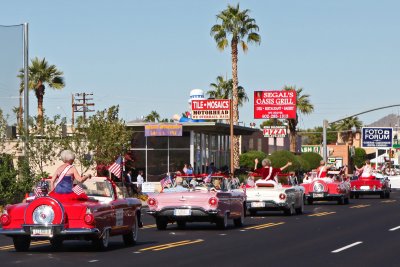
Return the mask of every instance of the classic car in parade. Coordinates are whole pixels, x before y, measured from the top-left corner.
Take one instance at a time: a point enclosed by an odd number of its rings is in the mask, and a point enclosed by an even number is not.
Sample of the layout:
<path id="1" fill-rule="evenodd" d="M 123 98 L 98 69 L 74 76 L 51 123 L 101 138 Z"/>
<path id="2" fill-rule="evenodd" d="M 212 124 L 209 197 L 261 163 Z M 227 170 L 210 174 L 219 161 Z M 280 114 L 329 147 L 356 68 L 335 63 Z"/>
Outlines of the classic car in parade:
<path id="1" fill-rule="evenodd" d="M 304 210 L 305 194 L 304 187 L 297 184 L 286 175 L 280 175 L 277 182 L 271 180 L 265 181 L 260 179 L 255 182 L 254 187 L 252 186 L 246 188 L 246 208 L 250 215 L 255 215 L 259 211 L 274 211 L 281 210 L 286 215 L 302 214 Z"/>
<path id="2" fill-rule="evenodd" d="M 349 204 L 350 192 L 350 184 L 347 180 L 343 180 L 339 175 L 339 172 L 335 171 L 328 171 L 328 177 L 321 178 L 317 178 L 315 173 L 310 177 L 311 179 L 301 184 L 305 189 L 306 203 L 312 205 L 316 201 L 337 201 L 338 204 Z"/>
<path id="3" fill-rule="evenodd" d="M 80 192 L 76 198 L 69 199 L 47 195 L 29 200 L 22 203 L 7 206 L 0 218 L 1 225 L 0 234 L 12 237 L 16 251 L 28 251 L 32 240 L 49 240 L 54 249 L 61 247 L 64 240 L 90 240 L 96 249 L 102 250 L 107 248 L 110 236 L 122 235 L 125 245 L 135 245 L 138 235 L 138 229 L 141 224 L 140 217 L 141 201 L 135 198 L 119 198 L 117 194 L 118 188 L 112 181 L 105 177 L 94 177 L 85 181 L 81 187 L 84 192 Z"/>
<path id="4" fill-rule="evenodd" d="M 207 222 L 216 223 L 217 227 L 221 229 L 227 228 L 229 219 L 233 220 L 235 226 L 242 226 L 244 222 L 245 210 L 244 211 L 245 195 L 242 189 L 237 189 L 239 185 L 233 185 L 229 182 L 227 177 L 215 175 L 206 177 L 200 176 L 183 179 L 180 177 L 176 177 L 174 182 L 170 183 L 167 188 L 163 188 L 162 192 L 149 195 L 147 202 L 149 207 L 148 214 L 154 216 L 158 230 L 166 230 L 168 223 L 177 223 L 178 228 L 184 228 L 187 222 Z"/>
<path id="5" fill-rule="evenodd" d="M 360 177 L 356 180 L 352 180 L 350 183 L 351 187 L 351 198 L 358 198 L 362 195 L 379 195 L 381 199 L 390 198 L 391 187 L 389 178 L 380 173 L 375 173 L 374 176 L 368 177 Z"/>

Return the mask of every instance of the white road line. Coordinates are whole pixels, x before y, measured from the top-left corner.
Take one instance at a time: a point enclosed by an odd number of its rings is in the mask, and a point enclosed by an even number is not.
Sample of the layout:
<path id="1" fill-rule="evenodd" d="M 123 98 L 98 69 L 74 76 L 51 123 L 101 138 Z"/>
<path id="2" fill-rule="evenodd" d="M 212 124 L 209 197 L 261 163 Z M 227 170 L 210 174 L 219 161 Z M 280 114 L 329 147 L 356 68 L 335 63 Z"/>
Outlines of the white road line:
<path id="1" fill-rule="evenodd" d="M 391 229 L 388 230 L 390 231 L 394 231 L 400 229 L 400 226 L 396 226 L 398 227 L 395 227 Z"/>
<path id="2" fill-rule="evenodd" d="M 98 260 L 91 260 L 87 262 L 91 263 L 94 263 L 100 261 Z"/>
<path id="3" fill-rule="evenodd" d="M 360 244 L 364 242 L 359 241 L 354 243 L 353 243 L 344 247 L 337 249 L 331 252 L 332 253 L 337 253 L 350 248 Z"/>

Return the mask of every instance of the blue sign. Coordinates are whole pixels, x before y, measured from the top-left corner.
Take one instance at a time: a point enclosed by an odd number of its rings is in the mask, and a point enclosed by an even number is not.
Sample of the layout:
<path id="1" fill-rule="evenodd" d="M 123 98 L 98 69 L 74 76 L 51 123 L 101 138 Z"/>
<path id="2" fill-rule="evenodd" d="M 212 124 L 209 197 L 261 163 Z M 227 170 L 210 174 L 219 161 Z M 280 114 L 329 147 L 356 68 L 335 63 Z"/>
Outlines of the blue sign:
<path id="1" fill-rule="evenodd" d="M 389 127 L 363 127 L 362 130 L 362 147 L 365 148 L 391 148 L 392 146 L 393 134 L 393 128 Z"/>

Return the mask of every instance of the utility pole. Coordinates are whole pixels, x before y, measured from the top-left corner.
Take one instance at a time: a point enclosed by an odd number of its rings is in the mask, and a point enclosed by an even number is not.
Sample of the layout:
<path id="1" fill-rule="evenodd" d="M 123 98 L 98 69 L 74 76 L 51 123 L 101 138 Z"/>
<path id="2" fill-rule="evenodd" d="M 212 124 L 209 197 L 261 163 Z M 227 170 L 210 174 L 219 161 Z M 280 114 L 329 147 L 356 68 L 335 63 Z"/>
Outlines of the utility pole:
<path id="1" fill-rule="evenodd" d="M 82 112 L 83 114 L 84 121 L 86 122 L 86 113 L 89 112 L 94 112 L 94 110 L 93 109 L 89 109 L 90 106 L 94 106 L 95 104 L 91 102 L 94 99 L 87 96 L 93 96 L 93 93 L 76 93 L 74 98 L 74 95 L 72 95 L 72 123 L 74 126 L 74 117 L 75 119 L 74 113 L 78 112 Z"/>

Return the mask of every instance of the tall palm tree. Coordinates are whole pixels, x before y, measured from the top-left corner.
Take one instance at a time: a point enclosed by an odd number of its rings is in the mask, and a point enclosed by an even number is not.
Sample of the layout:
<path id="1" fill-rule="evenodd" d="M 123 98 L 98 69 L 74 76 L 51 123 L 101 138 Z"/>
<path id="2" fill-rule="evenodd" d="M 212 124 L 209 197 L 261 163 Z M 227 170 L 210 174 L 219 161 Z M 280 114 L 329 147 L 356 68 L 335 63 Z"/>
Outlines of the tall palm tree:
<path id="1" fill-rule="evenodd" d="M 258 34 L 259 28 L 255 20 L 249 16 L 249 9 L 241 10 L 238 3 L 236 6 L 227 5 L 229 6 L 215 17 L 220 20 L 220 24 L 213 25 L 211 29 L 211 34 L 214 38 L 217 44 L 218 49 L 222 51 L 230 44 L 231 50 L 232 71 L 233 85 L 232 89 L 233 101 L 233 123 L 237 124 L 239 119 L 238 112 L 238 72 L 237 68 L 238 64 L 238 46 L 240 46 L 245 53 L 248 49 L 248 43 L 253 43 L 258 44 L 262 41 L 260 35 Z M 238 139 L 236 136 L 233 141 L 234 143 L 234 166 L 235 168 L 239 167 L 239 144 Z M 228 40 L 228 36 L 232 36 L 230 40 Z"/>
<path id="2" fill-rule="evenodd" d="M 309 99 L 310 95 L 306 94 L 302 94 L 303 92 L 303 88 L 296 89 L 296 87 L 294 86 L 286 86 L 286 84 L 282 90 L 295 90 L 296 92 L 296 104 L 297 108 L 296 113 L 296 118 L 294 119 L 287 119 L 289 129 L 290 133 L 290 151 L 292 152 L 296 152 L 297 140 L 297 127 L 299 115 L 299 113 L 306 115 L 307 115 L 313 112 L 314 108 Z"/>
<path id="3" fill-rule="evenodd" d="M 36 57 L 30 61 L 31 63 L 28 69 L 29 73 L 29 83 L 28 88 L 35 91 L 38 103 L 37 111 L 38 119 L 40 126 L 42 126 L 43 120 L 43 100 L 45 92 L 46 84 L 49 88 L 56 89 L 61 89 L 65 87 L 63 72 L 57 69 L 56 65 L 49 65 L 45 58 L 41 59 Z M 21 88 L 23 88 L 23 69 L 18 76 L 21 80 Z M 20 93 L 21 95 L 24 89 L 20 89 Z"/>
<path id="4" fill-rule="evenodd" d="M 339 131 L 338 134 L 345 143 L 346 141 L 349 145 L 353 145 L 353 127 L 357 128 L 361 128 L 363 124 L 356 115 L 355 117 L 353 117 L 347 118 L 335 124 L 336 129 Z"/>
<path id="5" fill-rule="evenodd" d="M 145 115 L 144 121 L 149 122 L 160 122 L 160 116 L 157 112 L 157 111 L 154 110 L 152 111 L 146 116 Z"/>

